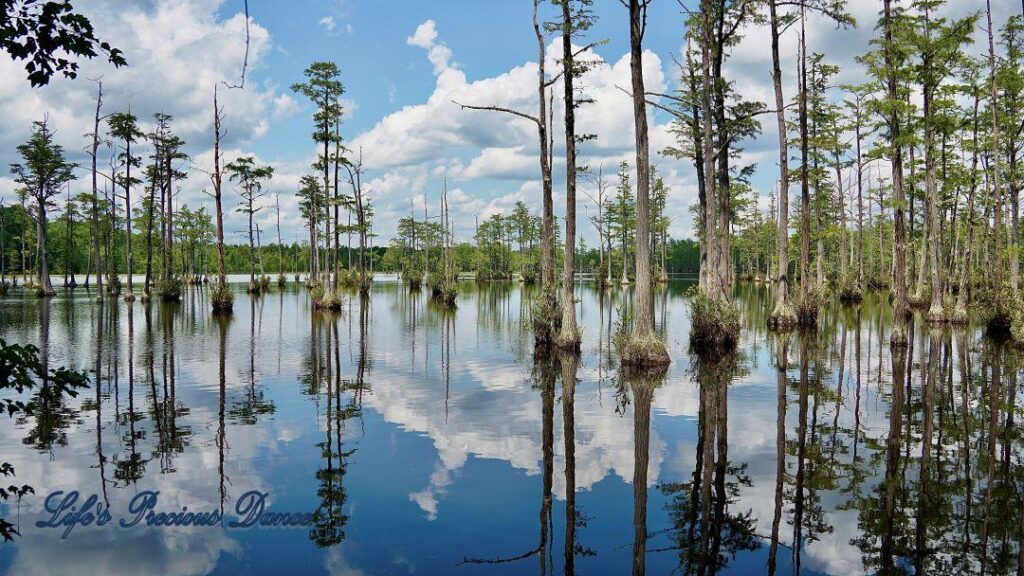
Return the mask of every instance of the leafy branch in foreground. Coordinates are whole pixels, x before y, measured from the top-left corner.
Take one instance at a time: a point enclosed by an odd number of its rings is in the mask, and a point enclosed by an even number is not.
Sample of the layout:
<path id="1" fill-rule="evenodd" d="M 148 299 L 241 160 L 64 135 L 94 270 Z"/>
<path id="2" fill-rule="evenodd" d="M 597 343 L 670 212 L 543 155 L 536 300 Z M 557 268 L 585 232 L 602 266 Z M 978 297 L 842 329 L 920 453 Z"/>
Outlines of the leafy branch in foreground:
<path id="1" fill-rule="evenodd" d="M 40 357 L 38 348 L 32 345 L 9 344 L 0 338 L 0 394 L 10 390 L 20 395 L 38 389 L 38 393 L 32 399 L 26 402 L 13 398 L 0 398 L 0 411 L 6 412 L 9 417 L 19 415 L 32 416 L 36 411 L 40 403 L 58 400 L 65 395 L 72 398 L 77 396 L 79 389 L 88 388 L 88 377 L 84 371 L 76 371 L 62 367 L 51 370 Z M 0 502 L 4 502 L 13 497 L 20 499 L 24 495 L 35 492 L 30 485 L 17 486 L 13 484 L 7 487 L 0 487 Z M 0 518 L 0 537 L 5 541 L 11 541 L 15 535 L 21 535 L 16 527 L 4 518 Z M 7 462 L 0 462 L 0 477 L 14 477 L 14 466 Z"/>

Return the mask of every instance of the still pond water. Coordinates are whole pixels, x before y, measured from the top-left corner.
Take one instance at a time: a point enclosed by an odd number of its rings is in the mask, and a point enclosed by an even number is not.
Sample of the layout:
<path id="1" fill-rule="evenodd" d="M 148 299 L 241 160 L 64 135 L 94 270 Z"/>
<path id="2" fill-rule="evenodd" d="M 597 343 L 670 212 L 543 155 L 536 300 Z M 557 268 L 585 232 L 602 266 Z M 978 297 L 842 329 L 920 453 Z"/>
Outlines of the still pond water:
<path id="1" fill-rule="evenodd" d="M 352 294 L 340 315 L 312 312 L 306 291 L 295 284 L 253 299 L 238 288 L 231 320 L 216 320 L 203 289 L 190 289 L 179 304 L 97 304 L 82 288 L 41 301 L 16 290 L 0 303 L 0 338 L 40 346 L 51 364 L 87 369 L 94 385 L 84 393 L 29 418 L 0 419 L 0 459 L 14 464 L 17 484 L 33 485 L 36 493 L 0 508 L 23 535 L 0 547 L 0 571 L 15 574 L 672 574 L 1017 573 L 1024 520 L 1024 480 L 1017 396 L 1021 360 L 1015 348 L 984 337 L 980 328 L 930 330 L 917 319 L 910 349 L 894 358 L 887 343 L 890 306 L 873 294 L 861 306 L 826 309 L 818 335 L 777 337 L 763 330 L 771 296 L 762 286 L 740 285 L 735 293 L 745 317 L 738 353 L 702 359 L 687 353 L 689 281 L 675 280 L 657 292 L 657 317 L 674 361 L 665 377 L 621 377 L 609 343 L 625 294 L 578 287 L 579 315 L 584 338 L 581 358 L 534 359 L 529 323 L 531 290 L 515 284 L 463 284 L 456 312 L 436 308 L 426 296 L 384 279 L 364 299 Z M 62 541 L 62 529 L 40 528 L 46 495 L 57 490 L 94 494 L 114 515 L 107 526 L 78 526 Z M 159 491 L 157 511 L 225 512 L 226 519 L 211 527 L 116 527 L 138 493 Z M 253 489 L 265 494 L 269 511 L 312 513 L 312 525 L 300 528 L 230 528 L 240 497 Z"/>

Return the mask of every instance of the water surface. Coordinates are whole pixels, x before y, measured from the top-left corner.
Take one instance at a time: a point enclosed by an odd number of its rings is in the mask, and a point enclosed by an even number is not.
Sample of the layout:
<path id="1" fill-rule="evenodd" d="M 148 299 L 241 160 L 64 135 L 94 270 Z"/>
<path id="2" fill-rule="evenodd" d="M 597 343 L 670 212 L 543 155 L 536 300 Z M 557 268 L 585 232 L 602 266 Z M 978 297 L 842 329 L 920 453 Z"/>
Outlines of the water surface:
<path id="1" fill-rule="evenodd" d="M 400 574 L 943 573 L 1016 573 L 1022 552 L 1024 471 L 1016 405 L 1020 353 L 974 328 L 931 330 L 915 321 L 909 350 L 893 356 L 887 342 L 891 308 L 875 295 L 858 307 L 829 307 L 817 335 L 774 336 L 763 329 L 771 297 L 764 288 L 744 283 L 735 291 L 745 319 L 737 353 L 699 357 L 688 352 L 688 280 L 674 280 L 656 294 L 658 323 L 674 361 L 665 376 L 621 375 L 609 343 L 627 293 L 578 287 L 579 317 L 584 339 L 580 358 L 535 356 L 529 324 L 531 289 L 513 283 L 463 284 L 456 311 L 446 310 L 395 282 L 378 281 L 367 298 L 351 294 L 339 315 L 312 311 L 306 290 L 296 285 L 252 298 L 238 284 L 233 317 L 215 319 L 203 288 L 189 288 L 180 304 L 97 302 L 82 288 L 42 301 L 16 290 L 0 304 L 0 338 L 39 346 L 50 364 L 87 369 L 94 386 L 78 397 L 40 410 L 37 416 L 0 421 L 0 454 L 37 493 L 1 508 L 23 535 L 0 548 L 0 570 L 16 574 L 151 574 L 258 573 Z M 216 527 L 78 527 L 62 542 L 59 530 L 37 528 L 45 495 L 57 489 L 95 495 L 121 517 L 139 492 L 158 490 L 161 510 L 233 511 L 239 497 L 253 489 L 267 494 L 271 510 L 313 512 L 312 527 L 244 530 Z"/>

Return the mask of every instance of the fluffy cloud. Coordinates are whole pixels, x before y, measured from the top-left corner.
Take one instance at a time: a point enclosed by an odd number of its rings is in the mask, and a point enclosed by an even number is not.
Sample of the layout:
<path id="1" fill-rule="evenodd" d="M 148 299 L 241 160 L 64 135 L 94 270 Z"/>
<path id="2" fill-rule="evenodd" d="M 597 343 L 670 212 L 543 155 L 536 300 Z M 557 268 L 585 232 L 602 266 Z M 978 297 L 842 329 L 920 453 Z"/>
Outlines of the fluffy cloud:
<path id="1" fill-rule="evenodd" d="M 419 47 L 428 51 L 428 59 L 434 67 L 434 73 L 439 74 L 449 68 L 449 63 L 452 57 L 452 51 L 443 43 L 437 41 L 438 35 L 436 28 L 436 21 L 429 19 L 417 27 L 414 33 L 405 40 L 408 45 Z"/>
<path id="2" fill-rule="evenodd" d="M 115 45 L 123 49 L 130 66 L 116 70 L 101 60 L 83 61 L 77 80 L 56 78 L 45 88 L 32 89 L 24 78 L 23 64 L 0 54 L 0 76 L 11 80 L 0 84 L 0 166 L 15 162 L 15 146 L 27 138 L 31 121 L 46 115 L 70 158 L 87 166 L 85 134 L 92 131 L 96 86 L 89 78 L 103 78 L 103 114 L 130 109 L 138 117 L 143 130 L 148 130 L 154 112 L 165 112 L 173 116 L 172 127 L 187 143 L 186 151 L 191 158 L 190 176 L 179 183 L 178 204 L 213 206 L 211 199 L 201 191 L 211 185 L 205 172 L 212 168 L 212 120 L 214 88 L 218 86 L 219 103 L 225 110 L 222 144 L 230 161 L 268 133 L 272 121 L 292 115 L 298 107 L 294 98 L 271 83 L 254 82 L 251 73 L 260 70 L 272 44 L 268 30 L 254 21 L 249 22 L 250 39 L 247 82 L 244 89 L 228 89 L 223 83 L 238 84 L 245 57 L 246 20 L 244 14 L 218 15 L 219 2 L 192 0 L 127 5 L 111 0 L 94 0 L 75 5 L 92 20 L 100 37 L 115 39 Z M 12 179 L 0 179 L 0 197 L 10 198 L 15 188 Z M 226 214 L 228 230 L 242 229 L 240 216 L 232 211 Z M 273 210 L 262 211 L 261 227 L 266 231 L 272 230 Z M 227 188 L 226 206 L 234 206 L 233 192 Z M 100 149 L 101 165 L 105 164 L 110 152 Z M 86 173 L 81 171 L 80 187 L 86 186 Z M 143 143 L 140 153 L 149 154 L 149 148 Z M 287 167 L 278 162 L 281 177 Z M 289 202 L 282 195 L 282 211 Z"/>
<path id="3" fill-rule="evenodd" d="M 388 115 L 354 139 L 354 145 L 362 147 L 368 168 L 384 174 L 380 179 L 396 185 L 413 172 L 420 175 L 416 189 L 405 191 L 417 195 L 426 181 L 439 189 L 442 176 L 456 184 L 467 197 L 462 201 L 449 194 L 453 211 L 469 218 L 456 218 L 456 236 L 465 239 L 473 234 L 473 215 L 486 216 L 512 207 L 518 199 L 537 207 L 540 195 L 537 130 L 535 124 L 523 118 L 497 112 L 463 109 L 459 104 L 507 108 L 533 115 L 537 113 L 537 62 L 525 62 L 495 76 L 471 79 L 461 70 L 449 66 L 438 69 L 434 89 L 423 103 L 406 106 Z M 580 147 L 581 160 L 595 169 L 601 165 L 612 184 L 619 161 L 635 162 L 632 104 L 629 95 L 622 88 L 630 85 L 630 65 L 628 53 L 610 61 L 589 52 L 593 66 L 578 82 L 585 98 L 594 100 L 577 111 L 577 133 L 597 136 Z M 659 124 L 651 112 L 652 158 L 672 188 L 671 196 L 686 203 L 670 206 L 676 236 L 692 235 L 689 203 L 696 200 L 696 183 L 688 164 L 659 156 L 656 152 L 676 142 L 668 123 Z M 555 195 L 564 187 L 564 135 L 561 122 L 564 107 L 560 97 L 554 100 Z M 646 87 L 651 91 L 667 91 L 669 85 L 661 58 L 649 50 L 643 54 Z M 433 19 L 420 24 L 405 43 L 430 51 L 443 44 Z M 559 69 L 560 39 L 549 44 L 545 65 L 549 73 Z M 376 201 L 385 202 L 396 188 L 390 186 Z M 561 81 L 552 86 L 553 94 L 562 94 Z M 557 212 L 564 211 L 564 201 L 555 203 Z M 588 226 L 580 226 L 584 234 L 592 234 Z M 406 203 L 410 194 L 399 194 Z M 587 198 L 580 196 L 581 209 Z M 591 185 L 580 181 L 582 189 Z"/>

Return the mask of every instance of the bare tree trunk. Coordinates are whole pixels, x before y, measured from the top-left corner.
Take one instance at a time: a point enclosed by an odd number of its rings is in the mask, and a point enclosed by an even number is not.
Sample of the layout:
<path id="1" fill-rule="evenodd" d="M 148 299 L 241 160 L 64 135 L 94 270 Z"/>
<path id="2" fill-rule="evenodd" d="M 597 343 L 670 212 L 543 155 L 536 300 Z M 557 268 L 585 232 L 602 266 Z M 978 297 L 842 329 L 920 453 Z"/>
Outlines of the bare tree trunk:
<path id="1" fill-rule="evenodd" d="M 545 92 L 548 82 L 545 69 L 546 54 L 545 39 L 538 16 L 538 7 L 541 0 L 534 0 L 533 24 L 538 46 L 538 114 L 536 121 L 538 130 L 539 152 L 542 181 L 543 211 L 541 271 L 541 284 L 546 294 L 553 298 L 555 284 L 554 261 L 554 225 L 552 187 L 552 176 L 548 132 L 550 128 L 548 118 Z"/>
<path id="2" fill-rule="evenodd" d="M 637 359 L 643 364 L 667 364 L 669 359 L 663 343 L 658 340 L 655 334 L 653 280 L 650 245 L 651 231 L 651 212 L 650 201 L 651 175 L 649 153 L 649 142 L 642 60 L 642 44 L 647 22 L 647 2 L 639 0 L 629 0 L 630 24 L 630 41 L 632 93 L 635 133 L 637 175 L 636 258 L 636 279 L 635 306 L 632 331 L 632 340 L 644 349 L 645 355 Z"/>
<path id="3" fill-rule="evenodd" d="M 575 350 L 579 349 L 581 339 L 576 321 L 574 289 L 575 270 L 576 200 L 576 182 L 577 172 L 576 157 L 575 104 L 574 83 L 576 72 L 572 44 L 573 17 L 569 0 L 565 0 L 561 3 L 562 13 L 562 62 L 563 70 L 565 135 L 566 149 L 566 195 L 565 240 L 562 292 L 562 323 L 558 341 L 560 347 Z M 643 98 L 642 92 L 638 97 Z"/>
<path id="4" fill-rule="evenodd" d="M 643 365 L 666 365 L 671 361 L 663 344 L 655 335 L 654 302 L 654 280 L 652 272 L 650 188 L 651 176 L 649 153 L 649 141 L 642 59 L 642 44 L 647 22 L 647 2 L 642 0 L 629 0 L 630 31 L 630 54 L 632 93 L 635 133 L 637 180 L 636 255 L 636 278 L 635 305 L 631 338 L 635 363 Z"/>
<path id="5" fill-rule="evenodd" d="M 810 266 L 810 196 L 808 166 L 809 159 L 808 144 L 806 45 L 805 18 L 801 13 L 800 60 L 800 66 L 799 124 L 801 147 L 801 168 L 800 172 L 801 188 L 801 252 L 800 256 L 801 276 L 801 313 L 800 320 L 801 324 L 810 325 L 816 325 L 816 313 L 812 318 L 807 315 L 816 304 L 808 302 L 811 293 Z"/>
<path id="6" fill-rule="evenodd" d="M 779 156 L 780 178 L 777 229 L 777 250 L 778 272 L 774 307 L 769 318 L 769 325 L 782 329 L 795 325 L 797 320 L 789 298 L 788 259 L 789 195 L 789 157 L 780 61 L 779 39 L 781 34 L 777 12 L 777 0 L 769 0 L 772 52 L 772 73 L 774 89 L 779 146 Z"/>
<path id="7" fill-rule="evenodd" d="M 99 143 L 99 132 L 100 112 L 102 104 L 102 82 L 97 80 L 97 88 L 96 107 L 94 117 L 94 130 L 92 135 L 91 156 L 91 183 L 92 195 L 91 200 L 92 244 L 95 255 L 95 269 L 97 288 L 97 300 L 101 300 L 103 296 L 103 279 L 101 269 L 99 212 L 98 211 L 97 158 Z"/>
<path id="8" fill-rule="evenodd" d="M 707 272 L 702 275 L 703 284 L 702 288 L 707 296 L 713 300 L 721 301 L 726 299 L 725 290 L 718 275 L 719 267 L 718 263 L 719 257 L 718 202 L 716 186 L 717 182 L 714 165 L 714 132 L 712 123 L 711 86 L 712 82 L 710 45 L 712 44 L 710 17 L 706 10 L 702 10 L 703 16 L 703 40 L 701 45 L 702 65 L 702 88 L 701 115 L 703 123 L 703 176 L 705 184 L 705 193 L 706 205 L 704 238 L 706 245 Z"/>
<path id="9" fill-rule="evenodd" d="M 926 86 L 924 92 L 925 142 L 926 185 L 928 196 L 929 211 L 927 237 L 929 248 L 928 253 L 930 266 L 931 294 L 931 300 L 927 318 L 931 322 L 945 322 L 946 318 L 942 303 L 944 291 L 940 279 L 939 253 L 940 233 L 940 219 L 941 211 L 938 203 L 936 150 L 934 129 L 932 120 L 933 112 L 933 88 Z M 924 55 L 925 60 L 929 59 L 931 55 Z"/>
<path id="10" fill-rule="evenodd" d="M 963 255 L 959 281 L 959 289 L 954 313 L 951 321 L 957 324 L 966 324 L 968 320 L 967 306 L 969 289 L 968 282 L 970 275 L 970 263 L 974 239 L 974 215 L 975 196 L 977 185 L 977 173 L 979 149 L 978 135 L 979 129 L 979 121 L 978 112 L 980 99 L 976 93 L 974 99 L 972 134 L 973 132 L 972 161 L 970 175 L 970 186 L 968 191 L 967 218 L 967 234 L 963 246 Z"/>
<path id="11" fill-rule="evenodd" d="M 860 290 L 864 290 L 863 231 L 863 218 L 864 214 L 863 197 L 863 170 L 861 146 L 862 140 L 860 129 L 860 105 L 858 101 L 857 117 L 855 124 L 856 154 L 857 184 L 857 208 L 858 212 L 857 219 L 857 283 Z"/>
<path id="12" fill-rule="evenodd" d="M 218 105 L 217 90 L 215 85 L 214 102 L 214 171 L 211 177 L 213 181 L 216 217 L 217 258 L 218 272 L 218 292 L 222 293 L 226 291 L 226 279 L 222 198 L 222 182 L 220 142 L 221 130 L 221 111 Z M 231 308 L 231 302 L 214 302 L 216 310 L 228 312 Z"/>
<path id="13" fill-rule="evenodd" d="M 154 170 L 154 177 L 151 183 L 147 209 L 147 226 L 146 249 L 146 265 L 144 281 L 144 291 L 143 296 L 147 302 L 151 295 L 152 260 L 153 244 L 153 236 L 155 200 L 155 192 L 158 178 Z"/>

